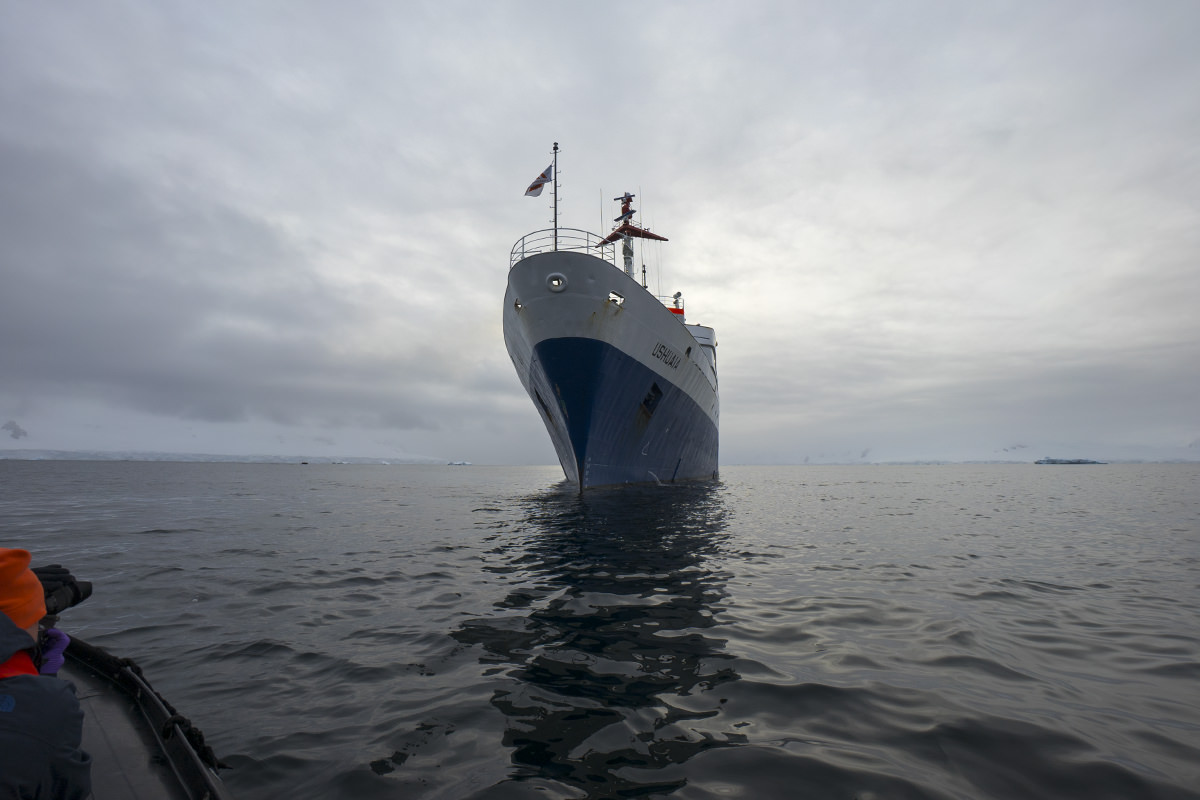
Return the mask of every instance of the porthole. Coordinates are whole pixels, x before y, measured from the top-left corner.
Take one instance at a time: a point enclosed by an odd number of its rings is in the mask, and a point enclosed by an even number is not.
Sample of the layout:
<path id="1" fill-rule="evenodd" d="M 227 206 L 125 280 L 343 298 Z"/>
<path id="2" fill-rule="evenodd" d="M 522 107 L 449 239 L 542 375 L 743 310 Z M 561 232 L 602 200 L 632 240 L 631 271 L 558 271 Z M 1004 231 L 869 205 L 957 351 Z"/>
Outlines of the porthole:
<path id="1" fill-rule="evenodd" d="M 548 275 L 546 279 L 547 288 L 553 292 L 563 292 L 567 286 L 567 279 L 565 275 L 556 272 Z"/>

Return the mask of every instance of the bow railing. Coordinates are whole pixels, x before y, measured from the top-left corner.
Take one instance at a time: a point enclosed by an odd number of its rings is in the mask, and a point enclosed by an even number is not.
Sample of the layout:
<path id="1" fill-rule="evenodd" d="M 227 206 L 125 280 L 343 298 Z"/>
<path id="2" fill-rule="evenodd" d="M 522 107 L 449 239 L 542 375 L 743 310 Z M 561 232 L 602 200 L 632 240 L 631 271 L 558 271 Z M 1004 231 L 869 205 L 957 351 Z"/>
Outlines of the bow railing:
<path id="1" fill-rule="evenodd" d="M 604 259 L 617 267 L 616 243 L 602 244 L 603 237 L 587 231 L 568 228 L 558 228 L 556 238 L 554 229 L 536 231 L 525 235 L 514 244 L 510 254 L 510 269 L 523 259 L 536 254 L 555 251 L 567 251 L 586 252 Z"/>

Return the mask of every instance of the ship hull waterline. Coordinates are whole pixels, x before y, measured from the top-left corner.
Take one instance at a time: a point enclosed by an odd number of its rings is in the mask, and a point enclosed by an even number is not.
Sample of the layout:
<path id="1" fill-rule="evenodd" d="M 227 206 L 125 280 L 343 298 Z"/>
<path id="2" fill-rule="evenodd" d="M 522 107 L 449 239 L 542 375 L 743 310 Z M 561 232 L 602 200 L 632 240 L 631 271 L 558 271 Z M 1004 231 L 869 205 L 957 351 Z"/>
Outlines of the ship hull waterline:
<path id="1" fill-rule="evenodd" d="M 605 260 L 580 252 L 547 252 L 523 258 L 510 269 L 504 314 L 504 340 L 520 379 L 543 420 L 567 479 L 582 489 L 630 483 L 647 483 L 716 478 L 717 470 L 719 406 L 715 362 L 715 339 L 710 328 L 686 325 L 637 282 Z"/>

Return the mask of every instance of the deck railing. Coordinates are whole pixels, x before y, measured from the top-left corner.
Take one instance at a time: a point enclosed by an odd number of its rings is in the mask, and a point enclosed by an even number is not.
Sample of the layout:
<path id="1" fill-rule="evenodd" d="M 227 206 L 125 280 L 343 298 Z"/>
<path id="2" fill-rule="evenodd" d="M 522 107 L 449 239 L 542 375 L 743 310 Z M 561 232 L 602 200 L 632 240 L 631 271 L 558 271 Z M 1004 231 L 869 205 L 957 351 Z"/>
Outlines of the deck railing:
<path id="1" fill-rule="evenodd" d="M 617 260 L 616 242 L 601 245 L 603 237 L 593 233 L 579 229 L 559 228 L 557 232 L 557 250 L 583 252 L 602 258 L 618 269 L 623 269 Z M 510 254 L 510 269 L 526 257 L 555 250 L 554 229 L 546 229 L 527 234 L 515 243 Z M 653 295 L 682 320 L 684 319 L 684 305 L 682 297 Z"/>
<path id="2" fill-rule="evenodd" d="M 673 296 L 667 296 L 655 295 L 656 298 L 673 313 L 682 318 L 685 314 L 684 302 L 682 297 L 676 298 Z"/>
<path id="3" fill-rule="evenodd" d="M 523 259 L 532 255 L 557 250 L 583 252 L 599 257 L 618 267 L 615 243 L 601 245 L 603 237 L 587 231 L 560 227 L 557 231 L 557 249 L 555 245 L 555 231 L 551 229 L 536 231 L 525 235 L 514 244 L 510 254 L 510 269 Z"/>

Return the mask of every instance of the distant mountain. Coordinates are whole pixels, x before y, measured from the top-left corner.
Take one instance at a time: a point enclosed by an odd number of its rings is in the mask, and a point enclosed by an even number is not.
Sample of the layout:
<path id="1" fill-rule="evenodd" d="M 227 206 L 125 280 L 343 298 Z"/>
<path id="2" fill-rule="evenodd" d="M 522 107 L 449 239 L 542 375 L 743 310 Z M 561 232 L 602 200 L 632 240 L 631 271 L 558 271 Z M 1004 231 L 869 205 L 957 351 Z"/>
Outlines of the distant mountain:
<path id="1" fill-rule="evenodd" d="M 820 452 L 801 456 L 795 460 L 781 463 L 826 464 L 943 464 L 966 463 L 1034 463 L 1038 458 L 1083 459 L 1114 463 L 1200 463 L 1200 440 L 1186 445 L 1172 446 L 1121 445 L 1037 440 L 1025 443 L 1010 444 L 993 448 L 932 444 L 926 448 L 909 446 L 859 448 L 837 452 Z"/>
<path id="2" fill-rule="evenodd" d="M 1022 451 L 1030 456 L 1029 460 L 1048 457 L 1058 459 L 1073 460 L 1078 459 L 1093 460 L 1111 463 L 1133 463 L 1146 462 L 1163 463 L 1200 462 L 1200 450 L 1187 446 L 1112 445 L 1094 444 L 1040 442 Z M 1004 455 L 1012 456 L 1011 452 Z"/>
<path id="3" fill-rule="evenodd" d="M 148 452 L 144 451 L 66 451 L 0 448 L 0 459 L 21 460 L 62 460 L 117 461 L 265 463 L 356 464 L 446 464 L 445 459 L 420 456 L 362 457 L 247 455 Z"/>

